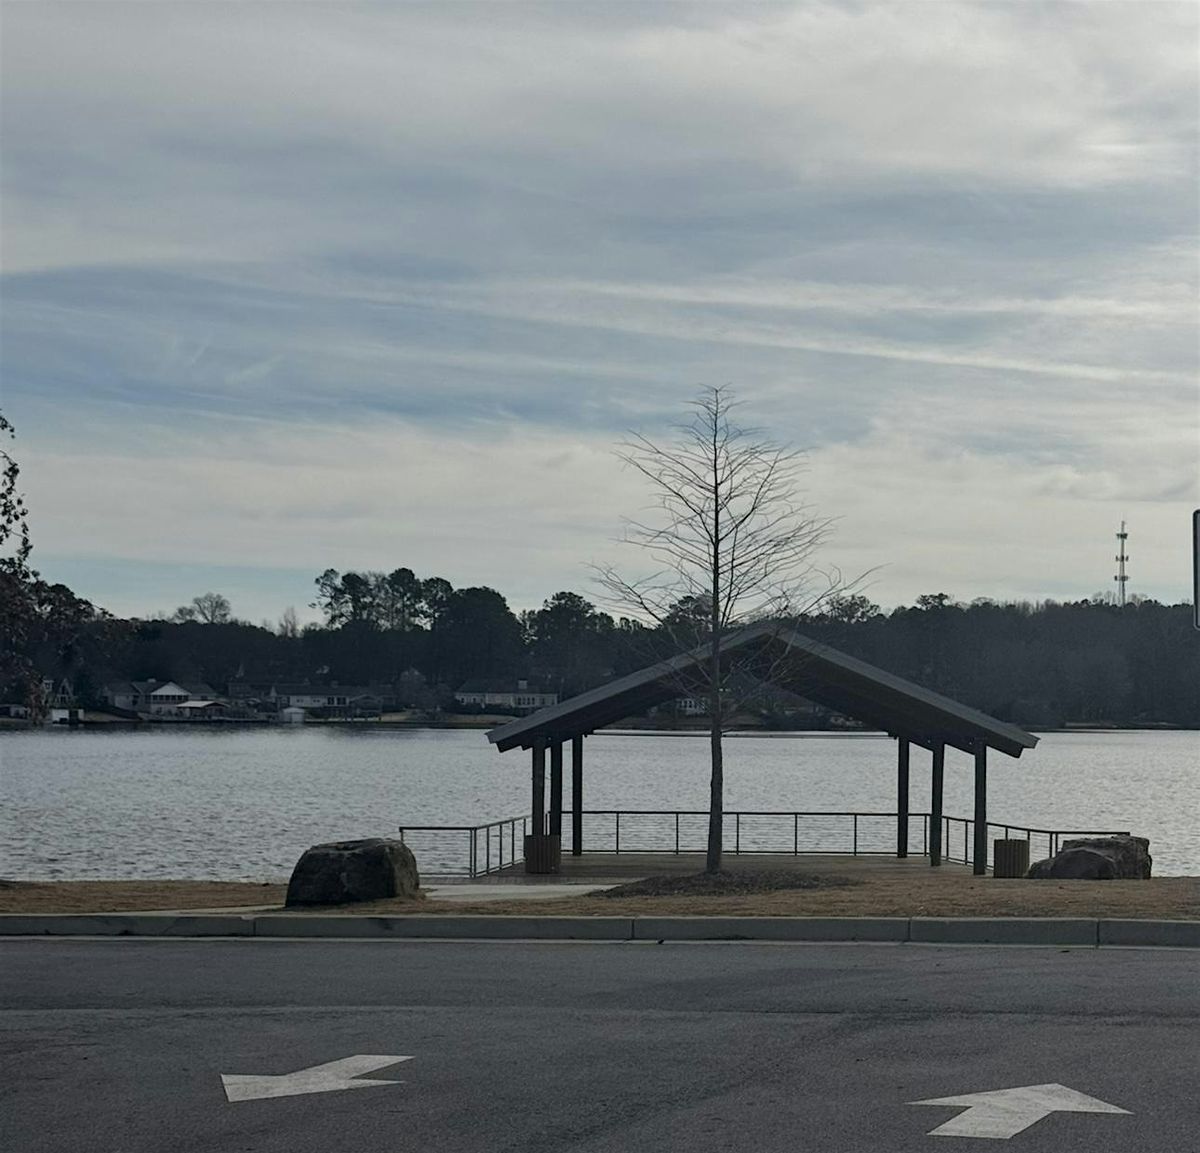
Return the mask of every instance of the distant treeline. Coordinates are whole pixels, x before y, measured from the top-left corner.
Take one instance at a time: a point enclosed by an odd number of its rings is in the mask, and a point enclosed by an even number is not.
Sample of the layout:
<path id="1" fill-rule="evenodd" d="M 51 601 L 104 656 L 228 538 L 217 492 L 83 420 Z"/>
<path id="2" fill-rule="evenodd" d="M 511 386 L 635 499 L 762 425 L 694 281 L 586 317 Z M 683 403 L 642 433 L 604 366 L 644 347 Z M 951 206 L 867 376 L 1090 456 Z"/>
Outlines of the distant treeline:
<path id="1" fill-rule="evenodd" d="M 108 681 L 158 679 L 209 683 L 221 691 L 229 682 L 387 685 L 418 708 L 449 707 L 455 690 L 468 680 L 516 681 L 519 677 L 568 697 L 672 651 L 671 632 L 607 614 L 575 592 L 557 592 L 537 610 L 514 615 L 501 593 L 486 587 L 463 588 L 401 568 L 388 573 L 326 571 L 316 578 L 314 603 L 324 622 L 302 626 L 291 609 L 276 626 L 235 620 L 225 597 L 207 592 L 169 618 L 120 620 L 98 610 L 64 586 L 39 582 L 21 631 L 23 655 L 44 677 L 69 681 L 84 704 L 99 704 Z M 800 622 L 802 630 L 843 650 L 1000 717 L 1028 725 L 1052 727 L 1067 722 L 1200 726 L 1200 635 L 1192 627 L 1192 607 L 1141 600 L 1121 608 L 1097 599 L 1070 603 L 956 603 L 949 594 L 936 592 L 886 614 L 862 595 L 837 596 Z M 678 605 L 678 624 L 701 623 L 705 606 L 686 602 Z M 3 700 L 18 701 L 26 688 L 10 681 Z"/>

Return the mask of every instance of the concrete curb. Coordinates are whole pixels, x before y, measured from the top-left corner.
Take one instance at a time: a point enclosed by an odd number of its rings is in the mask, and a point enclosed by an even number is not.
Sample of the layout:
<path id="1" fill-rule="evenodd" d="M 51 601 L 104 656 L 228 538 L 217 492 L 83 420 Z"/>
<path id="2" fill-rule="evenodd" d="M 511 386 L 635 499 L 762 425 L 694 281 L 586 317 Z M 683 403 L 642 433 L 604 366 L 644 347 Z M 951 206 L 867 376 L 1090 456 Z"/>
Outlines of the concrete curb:
<path id="1" fill-rule="evenodd" d="M 44 915 L 0 914 L 0 936 L 125 936 L 148 937 L 250 937 L 255 935 L 255 918 L 236 914 L 202 914 L 111 913 L 107 914 L 60 914 Z"/>
<path id="2" fill-rule="evenodd" d="M 1128 919 L 1110 919 L 1098 921 L 1098 945 L 1149 945 L 1183 947 L 1200 947 L 1200 921 L 1170 920 L 1148 922 Z"/>
<path id="3" fill-rule="evenodd" d="M 1097 946 L 1098 942 L 1098 921 L 1086 918 L 911 918 L 909 941 L 925 943 L 972 943 Z"/>
<path id="4" fill-rule="evenodd" d="M 714 917 L 661 917 L 648 916 L 631 919 L 631 940 L 749 940 L 798 941 L 871 941 L 904 942 L 909 939 L 909 921 L 905 918 L 837 917 L 758 917 L 752 916 Z"/>
<path id="5" fill-rule="evenodd" d="M 870 942 L 955 944 L 1200 947 L 1200 921 L 1063 918 L 721 917 L 602 917 L 534 916 L 212 914 L 113 913 L 36 915 L 0 913 L 0 937 L 84 936 L 260 938 L 417 939 L 644 941 L 717 941 Z"/>
<path id="6" fill-rule="evenodd" d="M 438 939 L 485 939 L 626 941 L 631 938 L 630 919 L 626 917 L 589 917 L 453 915 L 408 916 L 298 915 L 275 914 L 254 918 L 254 935 L 258 937 L 328 937 Z"/>

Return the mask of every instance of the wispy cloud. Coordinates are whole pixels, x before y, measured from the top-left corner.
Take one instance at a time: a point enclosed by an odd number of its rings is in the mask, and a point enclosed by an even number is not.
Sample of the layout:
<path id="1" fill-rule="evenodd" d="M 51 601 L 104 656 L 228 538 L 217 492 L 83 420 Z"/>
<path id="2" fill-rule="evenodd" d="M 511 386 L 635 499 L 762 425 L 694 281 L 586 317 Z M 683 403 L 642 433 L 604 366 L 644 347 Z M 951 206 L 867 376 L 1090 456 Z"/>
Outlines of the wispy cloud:
<path id="1" fill-rule="evenodd" d="M 960 590 L 1036 593 L 1037 580 L 1101 587 L 1109 527 L 1128 512 L 1142 538 L 1142 590 L 1182 596 L 1186 586 L 1166 538 L 1197 491 L 1198 25 L 1192 4 L 400 5 L 128 5 L 8 5 L 3 40 L 3 404 L 18 421 L 41 555 L 103 564 L 235 564 L 298 572 L 306 565 L 412 563 L 461 581 L 491 579 L 526 601 L 573 582 L 638 494 L 614 476 L 606 446 L 628 426 L 663 434 L 697 384 L 732 382 L 777 436 L 813 449 L 813 497 L 843 520 L 838 544 L 864 568 L 896 557 L 880 595 L 894 600 L 937 583 L 952 552 Z M 903 503 L 931 505 L 927 550 L 899 527 Z M 993 561 L 1000 532 L 1033 556 L 1018 575 Z M 404 529 L 386 529 L 400 493 Z M 986 512 L 991 539 L 968 530 Z"/>

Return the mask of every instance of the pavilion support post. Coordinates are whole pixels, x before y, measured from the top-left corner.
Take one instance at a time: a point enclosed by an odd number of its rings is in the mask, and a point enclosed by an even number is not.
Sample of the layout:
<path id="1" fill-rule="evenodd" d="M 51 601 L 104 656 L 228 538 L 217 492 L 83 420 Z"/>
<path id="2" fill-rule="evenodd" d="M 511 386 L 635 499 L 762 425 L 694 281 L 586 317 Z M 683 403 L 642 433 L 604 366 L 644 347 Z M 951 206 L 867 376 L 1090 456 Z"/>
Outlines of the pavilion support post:
<path id="1" fill-rule="evenodd" d="M 532 747 L 532 786 L 530 834 L 539 835 L 545 833 L 545 744 L 538 740 Z"/>
<path id="2" fill-rule="evenodd" d="M 910 783 L 910 742 L 904 738 L 898 739 L 897 794 L 897 858 L 906 858 L 908 854 L 909 803 Z"/>
<path id="3" fill-rule="evenodd" d="M 941 866 L 943 847 L 942 846 L 945 745 L 939 741 L 933 747 L 932 756 L 929 846 L 930 866 Z"/>
<path id="4" fill-rule="evenodd" d="M 571 748 L 572 790 L 572 855 L 581 856 L 583 849 L 583 739 L 582 734 L 572 737 Z"/>
<path id="5" fill-rule="evenodd" d="M 987 744 L 978 740 L 975 745 L 974 790 L 974 824 L 973 869 L 974 875 L 985 875 L 987 867 Z"/>
<path id="6" fill-rule="evenodd" d="M 563 786 L 563 745 L 561 741 L 555 741 L 550 748 L 550 795 L 549 834 L 561 836 L 562 828 Z"/>

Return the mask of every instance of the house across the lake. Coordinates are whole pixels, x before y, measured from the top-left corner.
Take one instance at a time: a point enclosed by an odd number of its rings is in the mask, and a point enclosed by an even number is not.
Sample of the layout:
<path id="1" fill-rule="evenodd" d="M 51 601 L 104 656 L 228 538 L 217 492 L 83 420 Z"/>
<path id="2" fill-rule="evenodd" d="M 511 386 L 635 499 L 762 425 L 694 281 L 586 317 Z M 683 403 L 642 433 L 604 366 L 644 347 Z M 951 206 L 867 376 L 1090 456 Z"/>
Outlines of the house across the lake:
<path id="1" fill-rule="evenodd" d="M 297 708 L 326 717 L 336 717 L 378 715 L 381 711 L 382 701 L 379 693 L 363 686 L 341 685 L 335 683 L 327 685 L 295 684 L 281 684 L 273 685 L 266 699 L 272 701 L 278 711 Z"/>
<path id="2" fill-rule="evenodd" d="M 455 691 L 455 701 L 461 705 L 477 706 L 485 710 L 490 708 L 508 712 L 526 713 L 558 703 L 558 694 L 535 687 L 526 679 L 504 680 L 473 679 L 466 682 Z"/>
<path id="3" fill-rule="evenodd" d="M 104 688 L 104 699 L 115 708 L 155 716 L 185 716 L 196 710 L 180 708 L 186 704 L 216 702 L 217 694 L 211 686 L 202 682 L 190 682 L 162 681 L 153 679 L 144 681 L 128 681 L 106 684 Z"/>

